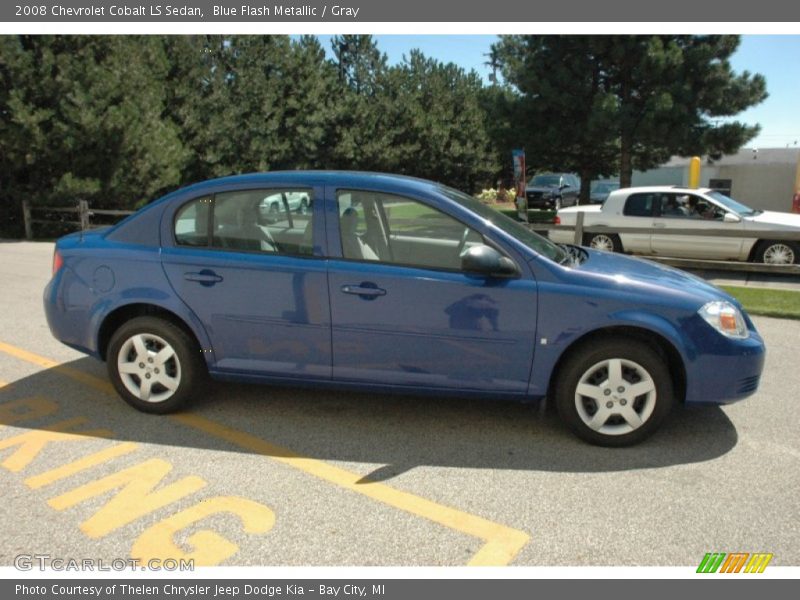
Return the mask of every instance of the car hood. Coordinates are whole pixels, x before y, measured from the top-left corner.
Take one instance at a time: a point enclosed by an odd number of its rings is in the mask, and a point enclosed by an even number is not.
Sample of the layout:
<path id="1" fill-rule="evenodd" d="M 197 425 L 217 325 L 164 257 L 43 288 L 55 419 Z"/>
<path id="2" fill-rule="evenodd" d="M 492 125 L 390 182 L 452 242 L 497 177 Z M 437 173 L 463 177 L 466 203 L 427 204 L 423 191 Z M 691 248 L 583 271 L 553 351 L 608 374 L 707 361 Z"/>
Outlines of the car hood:
<path id="1" fill-rule="evenodd" d="M 765 211 L 760 214 L 750 217 L 744 217 L 750 222 L 755 224 L 754 228 L 761 226 L 777 226 L 781 228 L 795 228 L 800 229 L 800 214 L 789 213 L 773 211 Z"/>
<path id="2" fill-rule="evenodd" d="M 678 269 L 640 258 L 591 249 L 583 248 L 588 254 L 587 260 L 573 268 L 574 272 L 592 278 L 594 285 L 617 289 L 621 288 L 632 293 L 639 293 L 648 295 L 665 293 L 674 298 L 680 297 L 698 306 L 712 300 L 727 300 L 739 306 L 738 302 L 727 293 L 699 277 Z"/>

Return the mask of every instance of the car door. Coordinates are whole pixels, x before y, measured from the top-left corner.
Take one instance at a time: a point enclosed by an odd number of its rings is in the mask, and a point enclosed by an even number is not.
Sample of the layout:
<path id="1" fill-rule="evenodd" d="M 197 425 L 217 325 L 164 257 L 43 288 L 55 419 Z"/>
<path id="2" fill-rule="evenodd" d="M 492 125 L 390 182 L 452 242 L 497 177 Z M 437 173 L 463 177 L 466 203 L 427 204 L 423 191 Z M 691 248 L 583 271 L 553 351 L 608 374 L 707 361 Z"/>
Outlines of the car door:
<path id="1" fill-rule="evenodd" d="M 602 206 L 601 214 L 609 227 L 650 228 L 652 224 L 655 211 L 655 206 L 658 201 L 658 194 L 647 192 L 638 192 L 630 195 L 625 199 L 621 210 L 606 203 Z M 627 252 L 648 255 L 652 253 L 651 246 L 651 232 L 642 233 L 625 233 L 619 234 L 623 249 Z"/>
<path id="2" fill-rule="evenodd" d="M 460 270 L 460 252 L 471 245 L 485 242 L 480 233 L 421 199 L 359 190 L 331 190 L 330 198 L 336 207 L 328 212 L 339 217 L 338 225 L 328 223 L 328 239 L 332 241 L 329 277 L 333 349 L 333 376 L 336 380 L 386 386 L 410 386 L 434 389 L 471 390 L 501 394 L 523 394 L 527 391 L 534 346 L 536 315 L 536 283 L 529 274 L 516 279 L 489 279 L 467 275 Z"/>
<path id="3" fill-rule="evenodd" d="M 321 197 L 322 189 L 273 189 L 234 190 L 191 200 L 177 208 L 167 227 L 162 229 L 169 239 L 162 241 L 162 264 L 169 280 L 178 295 L 202 322 L 210 338 L 214 355 L 216 369 L 277 377 L 329 378 L 331 374 L 330 331 L 326 265 L 317 239 L 324 234 L 324 211 L 313 202 L 313 198 Z M 312 207 L 290 209 L 289 198 L 306 193 Z"/>
<path id="4" fill-rule="evenodd" d="M 565 189 L 562 196 L 565 200 L 564 205 L 568 206 L 577 205 L 580 193 L 580 181 L 575 175 L 565 175 L 565 182 L 570 186 Z"/>
<path id="5" fill-rule="evenodd" d="M 652 254 L 684 258 L 731 260 L 738 260 L 741 253 L 743 238 L 729 237 L 714 235 L 677 235 L 669 233 L 669 229 L 708 230 L 722 230 L 741 231 L 744 227 L 742 222 L 728 222 L 724 220 L 725 210 L 709 200 L 699 195 L 681 192 L 661 193 L 656 206 L 656 214 L 653 219 L 653 232 L 651 238 Z"/>

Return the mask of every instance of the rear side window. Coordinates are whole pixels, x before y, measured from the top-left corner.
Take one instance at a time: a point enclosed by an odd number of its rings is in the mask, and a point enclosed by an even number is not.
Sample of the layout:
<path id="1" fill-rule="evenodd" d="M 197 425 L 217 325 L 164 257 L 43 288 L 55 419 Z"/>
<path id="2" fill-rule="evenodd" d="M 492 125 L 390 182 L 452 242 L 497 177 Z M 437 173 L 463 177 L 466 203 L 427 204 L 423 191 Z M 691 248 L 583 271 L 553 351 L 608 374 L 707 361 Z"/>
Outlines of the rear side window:
<path id="1" fill-rule="evenodd" d="M 626 202 L 623 213 L 627 216 L 632 216 L 651 217 L 653 214 L 654 198 L 654 194 L 634 194 L 629 197 Z"/>
<path id="2" fill-rule="evenodd" d="M 208 230 L 211 201 L 211 197 L 202 197 L 189 202 L 179 209 L 175 219 L 175 235 L 176 241 L 179 245 L 196 246 L 206 246 L 208 241 Z"/>
<path id="3" fill-rule="evenodd" d="M 174 229 L 176 243 L 181 246 L 208 247 L 225 250 L 309 256 L 313 254 L 313 197 L 310 189 L 256 189 L 226 192 L 193 200 L 180 207 L 175 216 Z"/>

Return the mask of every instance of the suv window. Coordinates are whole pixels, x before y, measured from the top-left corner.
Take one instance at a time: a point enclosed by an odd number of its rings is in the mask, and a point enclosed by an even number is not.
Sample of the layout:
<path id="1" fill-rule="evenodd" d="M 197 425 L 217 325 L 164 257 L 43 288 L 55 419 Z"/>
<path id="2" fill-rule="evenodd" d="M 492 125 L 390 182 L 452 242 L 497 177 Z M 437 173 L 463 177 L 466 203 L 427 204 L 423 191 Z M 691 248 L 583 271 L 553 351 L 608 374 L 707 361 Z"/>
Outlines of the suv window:
<path id="1" fill-rule="evenodd" d="M 628 197 L 623 210 L 623 214 L 627 216 L 653 217 L 654 199 L 655 194 L 647 193 L 641 193 L 639 194 L 634 194 Z"/>
<path id="2" fill-rule="evenodd" d="M 381 193 L 342 190 L 337 194 L 342 252 L 344 258 L 437 269 L 461 270 L 461 255 L 465 249 L 484 242 L 482 236 L 459 221 L 425 204 L 409 198 Z"/>

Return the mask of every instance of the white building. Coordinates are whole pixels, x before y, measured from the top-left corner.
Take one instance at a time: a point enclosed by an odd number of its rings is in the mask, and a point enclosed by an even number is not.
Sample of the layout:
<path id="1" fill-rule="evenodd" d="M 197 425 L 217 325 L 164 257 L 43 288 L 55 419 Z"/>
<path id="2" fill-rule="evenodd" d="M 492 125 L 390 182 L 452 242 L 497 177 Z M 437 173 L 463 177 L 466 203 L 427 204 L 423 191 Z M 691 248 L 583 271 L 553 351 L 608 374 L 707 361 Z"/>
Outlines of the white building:
<path id="1" fill-rule="evenodd" d="M 703 159 L 699 186 L 731 190 L 729 195 L 755 208 L 788 212 L 791 211 L 793 194 L 800 183 L 800 148 L 767 148 L 763 149 L 742 149 L 738 153 L 725 156 L 716 161 Z M 652 185 L 688 185 L 690 159 L 685 157 L 673 157 L 670 161 L 658 168 L 642 172 L 638 171 L 633 173 L 632 182 L 633 186 Z"/>

